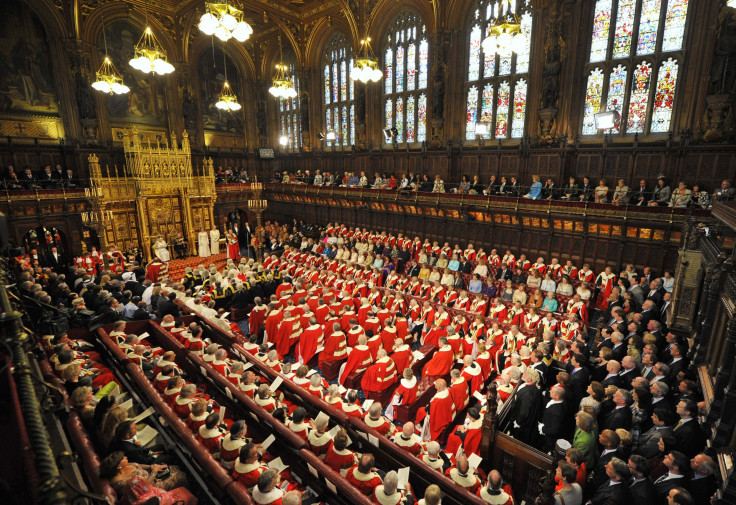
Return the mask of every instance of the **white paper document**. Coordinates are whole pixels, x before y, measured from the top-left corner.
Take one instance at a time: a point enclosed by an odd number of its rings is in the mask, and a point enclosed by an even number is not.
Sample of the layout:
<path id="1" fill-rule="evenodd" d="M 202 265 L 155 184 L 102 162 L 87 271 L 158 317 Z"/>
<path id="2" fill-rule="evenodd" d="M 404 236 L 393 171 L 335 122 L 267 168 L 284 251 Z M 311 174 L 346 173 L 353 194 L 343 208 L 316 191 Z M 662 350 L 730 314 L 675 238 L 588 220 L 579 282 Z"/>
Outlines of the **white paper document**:
<path id="1" fill-rule="evenodd" d="M 270 436 L 261 443 L 261 447 L 264 451 L 267 450 L 270 445 L 275 441 L 275 437 L 272 433 Z"/>
<path id="2" fill-rule="evenodd" d="M 147 417 L 155 412 L 155 408 L 154 407 L 150 407 L 144 411 L 131 420 L 135 423 L 138 423 Z"/>
<path id="3" fill-rule="evenodd" d="M 270 392 L 275 392 L 280 386 L 282 384 L 283 380 L 281 377 L 277 377 L 272 383 L 269 388 Z"/>
<path id="4" fill-rule="evenodd" d="M 268 463 L 269 468 L 276 470 L 279 473 L 283 472 L 283 471 L 289 467 L 289 465 L 284 464 L 280 457 L 278 457 Z"/>
<path id="5" fill-rule="evenodd" d="M 406 467 L 398 469 L 398 489 L 406 489 L 406 486 L 409 480 L 410 471 L 410 467 Z"/>
<path id="6" fill-rule="evenodd" d="M 145 447 L 155 439 L 158 433 L 155 429 L 149 426 L 145 426 L 144 428 L 137 432 L 137 439 L 141 446 Z"/>
<path id="7" fill-rule="evenodd" d="M 479 466 L 482 461 L 482 458 L 476 454 L 471 454 L 468 458 L 468 462 L 471 469 L 475 469 Z"/>

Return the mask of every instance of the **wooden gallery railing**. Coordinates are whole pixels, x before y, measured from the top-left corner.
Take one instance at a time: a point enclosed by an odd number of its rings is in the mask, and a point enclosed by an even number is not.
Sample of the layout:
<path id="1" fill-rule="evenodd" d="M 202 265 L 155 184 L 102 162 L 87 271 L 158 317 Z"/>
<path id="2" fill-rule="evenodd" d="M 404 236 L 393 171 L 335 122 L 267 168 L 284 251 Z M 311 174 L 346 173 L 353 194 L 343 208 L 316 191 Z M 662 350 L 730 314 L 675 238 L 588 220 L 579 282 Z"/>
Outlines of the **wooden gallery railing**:
<path id="1" fill-rule="evenodd" d="M 506 484 L 510 484 L 518 504 L 524 501 L 528 504 L 534 503 L 543 504 L 553 503 L 554 479 L 556 460 L 551 456 L 506 434 L 503 430 L 513 422 L 510 417 L 515 389 L 499 413 L 494 408 L 487 408 L 482 426 L 481 455 L 488 466 L 500 472 Z M 495 382 L 489 388 L 487 399 L 489 406 L 496 404 L 497 394 Z"/>

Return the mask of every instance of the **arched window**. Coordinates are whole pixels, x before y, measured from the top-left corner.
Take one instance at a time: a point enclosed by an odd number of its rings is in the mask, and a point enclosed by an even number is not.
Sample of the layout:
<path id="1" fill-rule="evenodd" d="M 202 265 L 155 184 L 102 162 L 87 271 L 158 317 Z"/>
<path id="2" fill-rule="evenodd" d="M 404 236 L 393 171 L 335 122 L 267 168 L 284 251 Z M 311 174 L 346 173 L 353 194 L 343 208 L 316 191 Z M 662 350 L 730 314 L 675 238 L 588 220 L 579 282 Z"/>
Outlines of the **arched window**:
<path id="1" fill-rule="evenodd" d="M 405 12 L 398 17 L 390 28 L 383 47 L 385 76 L 384 85 L 384 123 L 386 128 L 397 128 L 396 143 L 420 143 L 426 141 L 427 131 L 427 98 L 426 91 L 428 83 L 429 61 L 429 45 L 426 33 L 426 27 L 420 17 L 411 12 Z"/>
<path id="2" fill-rule="evenodd" d="M 527 88 L 531 42 L 532 15 L 524 8 L 529 0 L 511 0 L 511 5 L 493 0 L 478 0 L 471 14 L 469 30 L 469 53 L 465 94 L 466 98 L 466 111 L 465 140 L 472 141 L 479 137 L 501 139 L 519 139 L 524 136 L 527 98 Z M 498 54 L 485 54 L 482 47 L 483 40 L 489 35 L 493 21 L 500 15 L 505 14 L 508 7 L 520 17 L 521 32 L 526 36 L 526 46 L 508 56 L 502 56 Z M 476 129 L 477 123 L 482 123 L 485 133 Z"/>
<path id="3" fill-rule="evenodd" d="M 348 77 L 353 64 L 352 48 L 346 36 L 341 33 L 337 33 L 330 38 L 323 52 L 322 60 L 324 93 L 323 98 L 323 116 L 325 120 L 325 130 L 334 131 L 337 137 L 335 145 L 351 146 L 355 140 L 355 86 L 353 80 Z M 326 141 L 326 146 L 331 146 L 334 142 Z"/>
<path id="4" fill-rule="evenodd" d="M 604 111 L 615 111 L 619 113 L 620 123 L 604 132 L 611 134 L 653 134 L 669 132 L 677 83 L 678 72 L 683 60 L 682 50 L 688 11 L 688 0 L 597 0 L 594 7 L 591 42 L 586 70 L 587 84 L 584 105 L 582 135 L 594 135 L 598 133 L 595 123 L 595 114 Z"/>
<path id="5" fill-rule="evenodd" d="M 286 147 L 297 149 L 301 148 L 302 144 L 301 121 L 301 100 L 300 85 L 297 73 L 297 66 L 293 62 L 295 59 L 293 53 L 284 53 L 283 61 L 288 68 L 287 75 L 292 81 L 297 94 L 295 98 L 289 99 L 279 98 L 279 118 L 280 132 L 281 136 L 286 136 L 288 140 Z"/>

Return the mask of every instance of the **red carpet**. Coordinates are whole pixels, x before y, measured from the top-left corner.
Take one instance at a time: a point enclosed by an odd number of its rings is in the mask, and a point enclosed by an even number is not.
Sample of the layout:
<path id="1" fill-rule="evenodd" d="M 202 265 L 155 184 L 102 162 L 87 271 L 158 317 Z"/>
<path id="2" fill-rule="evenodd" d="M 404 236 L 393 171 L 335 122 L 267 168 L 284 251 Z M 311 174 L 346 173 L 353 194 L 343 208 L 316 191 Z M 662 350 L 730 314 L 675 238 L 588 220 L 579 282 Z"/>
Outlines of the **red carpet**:
<path id="1" fill-rule="evenodd" d="M 196 256 L 178 260 L 173 260 L 168 263 L 169 278 L 179 283 L 184 276 L 186 267 L 191 267 L 193 268 L 201 264 L 206 268 L 209 268 L 210 264 L 214 263 L 219 271 L 221 272 L 227 261 L 226 253 L 216 255 L 203 258 Z"/>

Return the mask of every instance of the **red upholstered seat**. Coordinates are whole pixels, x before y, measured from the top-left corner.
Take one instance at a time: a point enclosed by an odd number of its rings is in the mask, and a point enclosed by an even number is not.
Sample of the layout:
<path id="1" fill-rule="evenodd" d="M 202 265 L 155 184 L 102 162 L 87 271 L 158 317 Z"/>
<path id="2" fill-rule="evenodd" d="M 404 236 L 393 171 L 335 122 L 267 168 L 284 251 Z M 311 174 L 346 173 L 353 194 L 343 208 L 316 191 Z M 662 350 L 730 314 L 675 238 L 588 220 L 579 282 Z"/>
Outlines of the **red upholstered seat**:
<path id="1" fill-rule="evenodd" d="M 338 377 L 340 368 L 341 368 L 342 364 L 346 362 L 346 358 L 341 360 L 327 361 L 323 362 L 323 365 L 321 369 L 323 377 L 328 381 L 336 379 Z"/>

